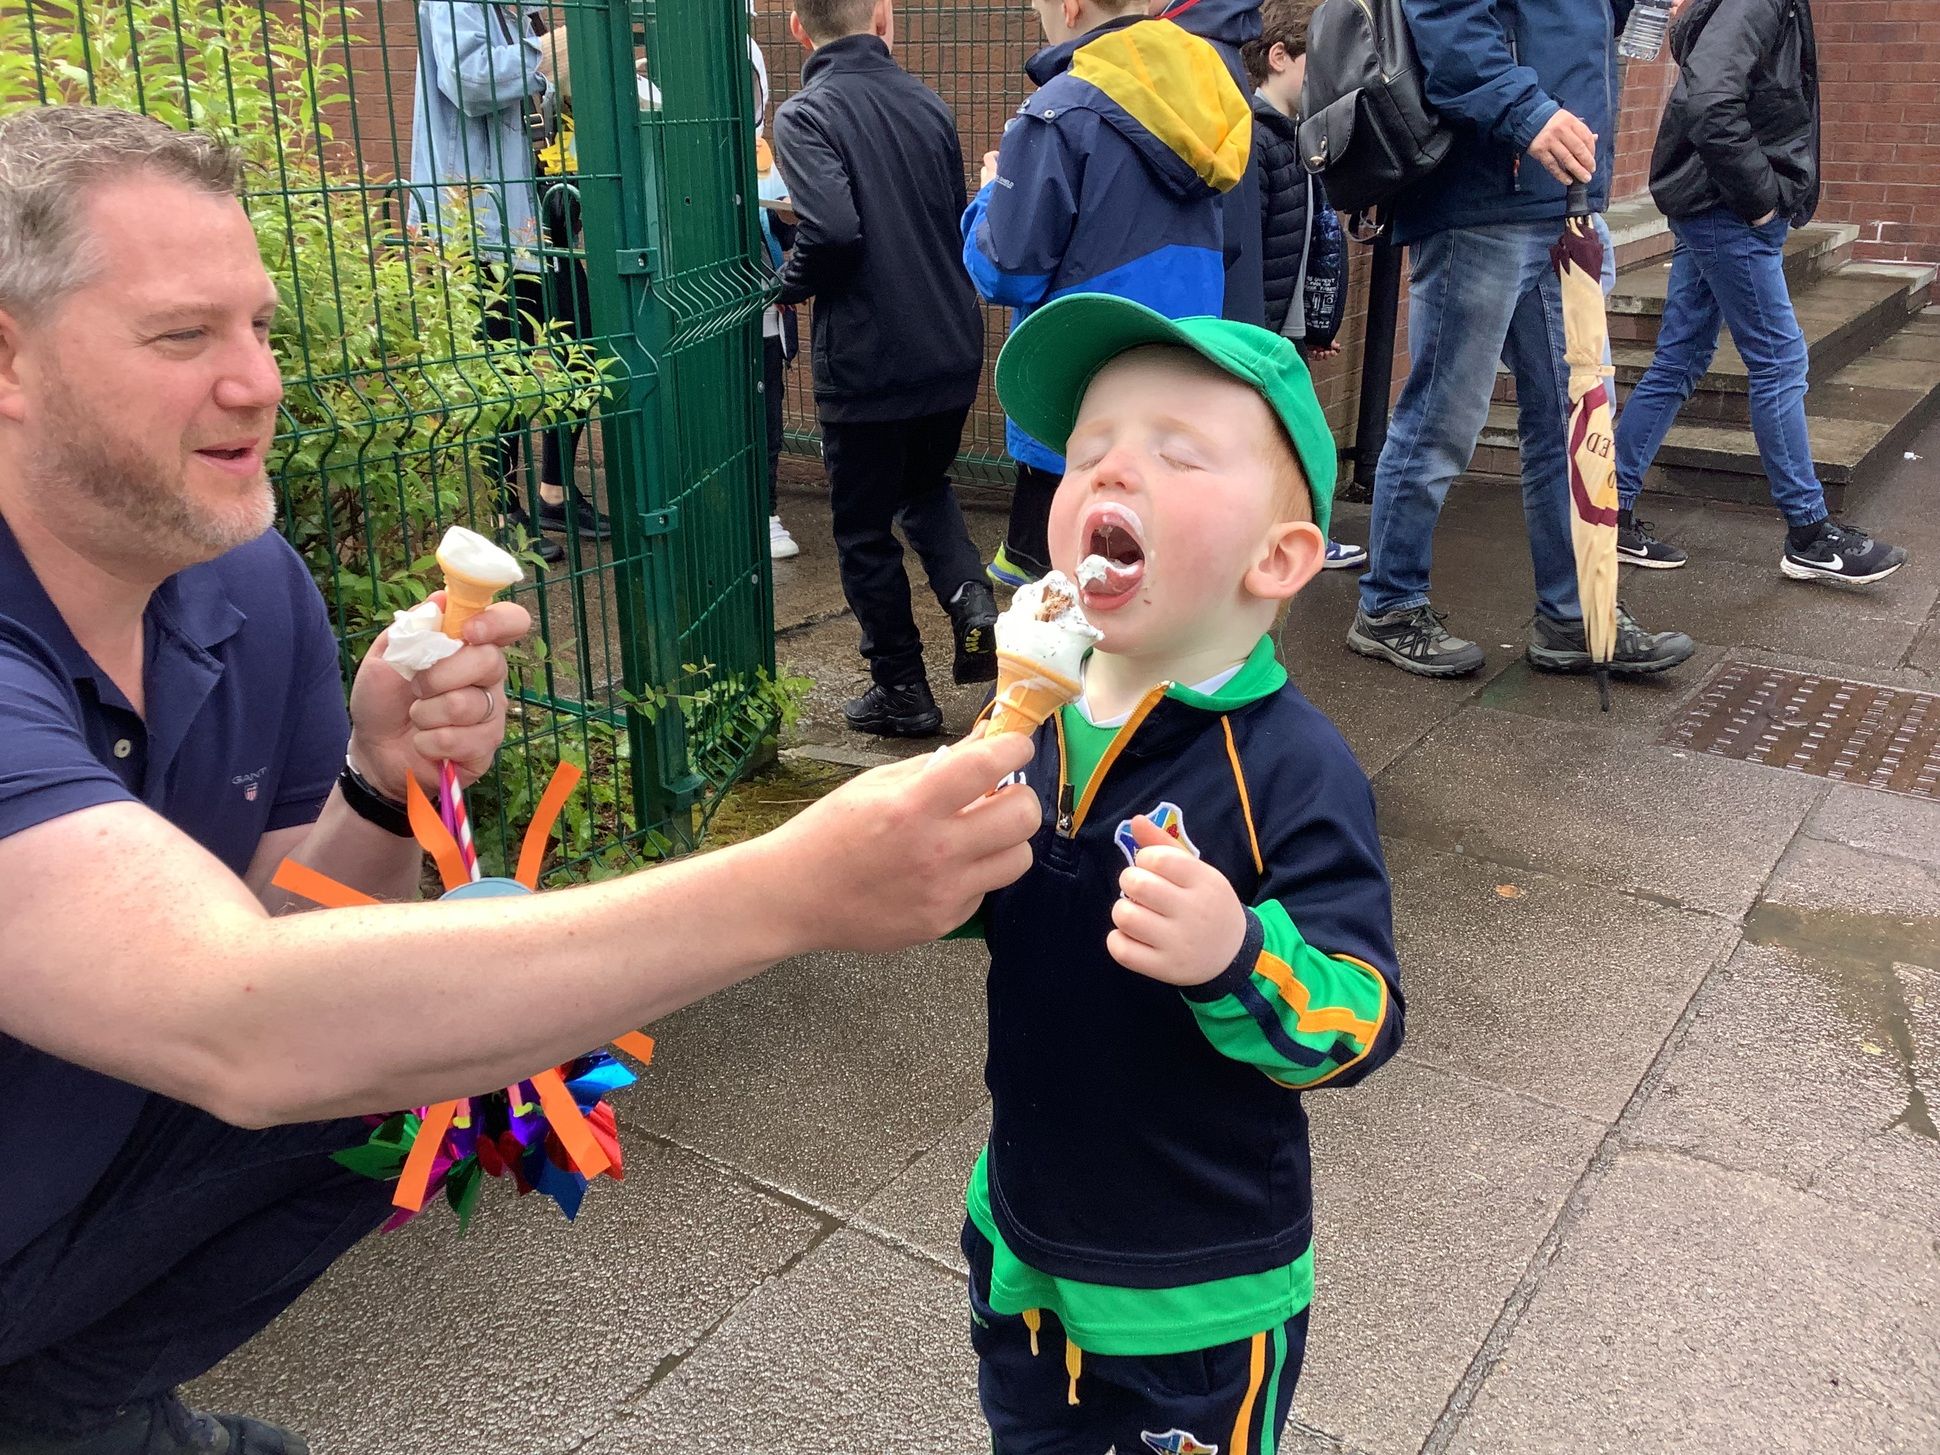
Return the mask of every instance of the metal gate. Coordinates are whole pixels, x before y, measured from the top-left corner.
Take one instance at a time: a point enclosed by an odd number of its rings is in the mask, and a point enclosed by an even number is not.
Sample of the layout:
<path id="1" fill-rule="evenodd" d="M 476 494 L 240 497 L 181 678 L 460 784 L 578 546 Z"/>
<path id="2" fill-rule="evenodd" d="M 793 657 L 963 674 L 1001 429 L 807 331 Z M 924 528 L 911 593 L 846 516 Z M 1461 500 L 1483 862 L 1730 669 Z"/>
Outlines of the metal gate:
<path id="1" fill-rule="evenodd" d="M 563 820 L 562 867 L 585 875 L 692 845 L 712 805 L 771 735 L 782 699 L 773 684 L 758 320 L 771 280 L 757 246 L 747 0 L 544 0 L 489 5 L 473 0 L 0 0 L 0 110 L 63 101 L 114 104 L 233 136 L 255 166 L 246 203 L 284 304 L 273 335 L 288 387 L 272 468 L 281 497 L 279 524 L 313 567 L 350 666 L 396 610 L 436 583 L 431 548 L 453 520 L 537 545 L 506 521 L 509 506 L 537 512 L 539 485 L 568 483 L 612 520 L 608 541 L 564 534 L 565 560 L 549 567 L 528 551 L 530 583 L 520 591 L 541 627 L 513 670 L 516 707 L 499 767 L 473 794 L 482 852 L 502 859 L 558 758 L 579 761 L 589 778 Z M 492 44 L 543 54 L 541 31 L 567 40 L 550 97 L 570 88 L 569 132 L 539 100 L 529 69 L 480 68 L 470 41 L 481 28 Z M 437 114 L 415 94 L 421 56 L 448 103 Z"/>

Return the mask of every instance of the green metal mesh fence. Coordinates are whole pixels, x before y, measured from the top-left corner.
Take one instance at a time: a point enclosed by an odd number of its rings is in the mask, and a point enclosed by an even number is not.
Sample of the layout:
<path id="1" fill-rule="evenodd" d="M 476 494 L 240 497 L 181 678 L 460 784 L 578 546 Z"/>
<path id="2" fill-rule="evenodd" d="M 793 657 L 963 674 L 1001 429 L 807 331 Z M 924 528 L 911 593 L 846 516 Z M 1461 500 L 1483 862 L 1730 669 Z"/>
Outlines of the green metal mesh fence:
<path id="1" fill-rule="evenodd" d="M 272 467 L 281 497 L 280 525 L 314 569 L 350 666 L 398 609 L 437 583 L 431 552 L 448 523 L 466 523 L 526 549 L 529 582 L 517 591 L 540 627 L 514 672 L 515 708 L 501 765 L 473 794 L 480 847 L 488 861 L 504 862 L 558 758 L 576 760 L 589 774 L 563 821 L 562 868 L 589 873 L 691 845 L 713 803 L 758 750 L 775 719 L 757 323 L 769 272 L 756 262 L 751 81 L 745 0 L 558 0 L 516 4 L 383 0 L 0 0 L 0 110 L 65 101 L 113 104 L 233 136 L 254 165 L 246 203 L 283 304 L 273 335 L 288 385 Z M 610 540 L 564 533 L 565 560 L 549 567 L 531 550 L 545 486 L 568 486 L 612 521 Z"/>
<path id="2" fill-rule="evenodd" d="M 1022 70 L 1025 59 L 1042 44 L 1042 33 L 1033 10 L 1021 0 L 957 5 L 945 0 L 912 0 L 896 7 L 896 59 L 940 94 L 954 113 L 963 148 L 967 185 L 975 193 L 984 152 L 996 148 L 1004 125 L 1032 88 Z M 1007 328 L 1005 310 L 986 308 L 986 381 L 967 426 L 955 478 L 967 482 L 1008 482 L 1011 464 L 1005 451 L 1003 420 L 989 376 Z M 789 7 L 779 1 L 760 5 L 753 31 L 767 54 L 776 104 L 797 89 L 803 52 L 787 31 Z M 816 450 L 818 434 L 808 370 L 799 367 L 791 371 L 786 416 L 790 445 L 799 450 Z"/>

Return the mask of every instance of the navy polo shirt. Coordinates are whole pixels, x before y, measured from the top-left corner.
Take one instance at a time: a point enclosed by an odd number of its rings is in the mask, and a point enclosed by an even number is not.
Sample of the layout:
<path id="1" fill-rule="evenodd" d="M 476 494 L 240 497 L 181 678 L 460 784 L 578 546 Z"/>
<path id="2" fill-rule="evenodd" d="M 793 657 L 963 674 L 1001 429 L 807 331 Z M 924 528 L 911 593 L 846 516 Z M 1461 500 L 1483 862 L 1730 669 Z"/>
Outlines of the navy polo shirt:
<path id="1" fill-rule="evenodd" d="M 242 875 L 266 832 L 315 821 L 343 763 L 350 728 L 335 643 L 322 600 L 300 558 L 275 532 L 165 580 L 145 610 L 145 719 L 80 647 L 25 560 L 4 517 L 0 517 L 0 839 L 96 804 L 143 802 Z M 149 1092 L 55 1058 L 0 1033 L 0 1090 L 8 1104 L 0 1120 L 0 1167 L 8 1168 L 0 1198 L 0 1262 L 81 1202 L 119 1152 Z"/>

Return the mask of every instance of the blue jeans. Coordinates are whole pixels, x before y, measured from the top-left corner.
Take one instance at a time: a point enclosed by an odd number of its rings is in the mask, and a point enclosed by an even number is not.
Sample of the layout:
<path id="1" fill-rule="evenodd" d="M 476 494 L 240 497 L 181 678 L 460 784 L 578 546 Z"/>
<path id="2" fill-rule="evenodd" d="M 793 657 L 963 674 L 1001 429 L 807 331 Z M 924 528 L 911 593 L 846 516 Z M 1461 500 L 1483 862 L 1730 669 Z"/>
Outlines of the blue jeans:
<path id="1" fill-rule="evenodd" d="M 1808 349 L 1791 303 L 1783 268 L 1783 249 L 1790 226 L 1782 217 L 1756 228 L 1724 207 L 1668 224 L 1677 240 L 1653 362 L 1623 405 L 1614 436 L 1621 506 L 1632 509 L 1647 471 L 1680 410 L 1712 363 L 1721 324 L 1727 325 L 1749 372 L 1751 425 L 1775 503 L 1792 527 L 1807 525 L 1827 517 L 1824 493 L 1814 467 L 1803 404 L 1807 386 Z"/>
<path id="2" fill-rule="evenodd" d="M 1360 581 L 1362 609 L 1379 616 L 1428 601 L 1433 532 L 1451 484 L 1469 466 L 1490 406 L 1498 358 L 1509 365 L 1516 380 L 1523 494 L 1539 611 L 1555 620 L 1581 619 L 1571 536 L 1565 429 L 1568 402 L 1559 286 L 1547 252 L 1561 232 L 1561 220 L 1444 230 L 1411 247 L 1409 339 L 1411 366 L 1377 469 L 1369 537 L 1370 568 Z"/>

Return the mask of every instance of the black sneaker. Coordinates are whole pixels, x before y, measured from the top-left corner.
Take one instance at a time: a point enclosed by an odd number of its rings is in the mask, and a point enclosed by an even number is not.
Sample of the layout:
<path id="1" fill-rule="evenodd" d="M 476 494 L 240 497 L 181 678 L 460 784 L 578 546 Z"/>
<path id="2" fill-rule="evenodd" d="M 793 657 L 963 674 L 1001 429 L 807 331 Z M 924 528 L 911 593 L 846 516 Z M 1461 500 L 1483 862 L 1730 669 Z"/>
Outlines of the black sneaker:
<path id="1" fill-rule="evenodd" d="M 995 628 L 998 612 L 991 589 L 981 581 L 971 581 L 962 586 L 948 608 L 954 630 L 955 652 L 952 674 L 954 683 L 965 684 L 995 680 L 998 672 L 995 643 Z"/>
<path id="2" fill-rule="evenodd" d="M 508 538 L 509 548 L 534 554 L 546 565 L 555 565 L 565 560 L 566 552 L 564 546 L 537 531 L 531 518 L 522 506 L 513 505 L 506 510 L 502 519 L 502 531 Z M 521 536 L 526 539 L 523 547 L 517 544 Z"/>
<path id="3" fill-rule="evenodd" d="M 192 1410 L 172 1394 L 125 1409 L 108 1425 L 80 1435 L 62 1436 L 35 1434 L 0 1425 L 0 1448 L 12 1455 L 311 1455 L 307 1442 L 295 1433 L 264 1422 L 240 1416 L 206 1414 Z"/>
<path id="4" fill-rule="evenodd" d="M 1907 561 L 1906 549 L 1876 540 L 1863 531 L 1828 517 L 1814 524 L 1789 530 L 1780 565 L 1785 577 L 1802 580 L 1823 579 L 1858 584 L 1875 583 L 1896 571 Z"/>
<path id="5" fill-rule="evenodd" d="M 1406 671 L 1423 676 L 1442 678 L 1471 674 L 1485 664 L 1485 654 L 1477 644 L 1452 636 L 1442 625 L 1447 616 L 1426 603 L 1372 618 L 1359 608 L 1346 641 L 1350 649 L 1362 655 L 1384 659 Z"/>
<path id="6" fill-rule="evenodd" d="M 1613 660 L 1606 666 L 1611 673 L 1621 675 L 1649 675 L 1670 669 L 1686 661 L 1696 649 L 1692 638 L 1680 632 L 1653 633 L 1644 629 L 1620 602 L 1617 608 L 1617 636 Z M 1530 624 L 1526 657 L 1532 666 L 1547 672 L 1586 673 L 1593 669 L 1582 621 L 1560 622 L 1538 613 Z"/>
<path id="7" fill-rule="evenodd" d="M 1654 569 L 1675 569 L 1685 565 L 1689 557 L 1683 550 L 1658 539 L 1653 534 L 1653 522 L 1635 520 L 1629 510 L 1619 511 L 1617 550 L 1619 562 Z"/>
<path id="8" fill-rule="evenodd" d="M 582 496 L 570 491 L 567 499 L 554 503 L 541 498 L 538 505 L 537 520 L 542 531 L 563 535 L 568 529 L 569 514 L 574 528 L 582 539 L 605 540 L 611 538 L 612 530 L 610 520 Z"/>
<path id="9" fill-rule="evenodd" d="M 920 681 L 908 684 L 891 685 L 875 683 L 860 697 L 845 704 L 842 711 L 851 728 L 878 736 L 915 738 L 935 735 L 942 727 L 942 715 L 926 682 Z"/>

